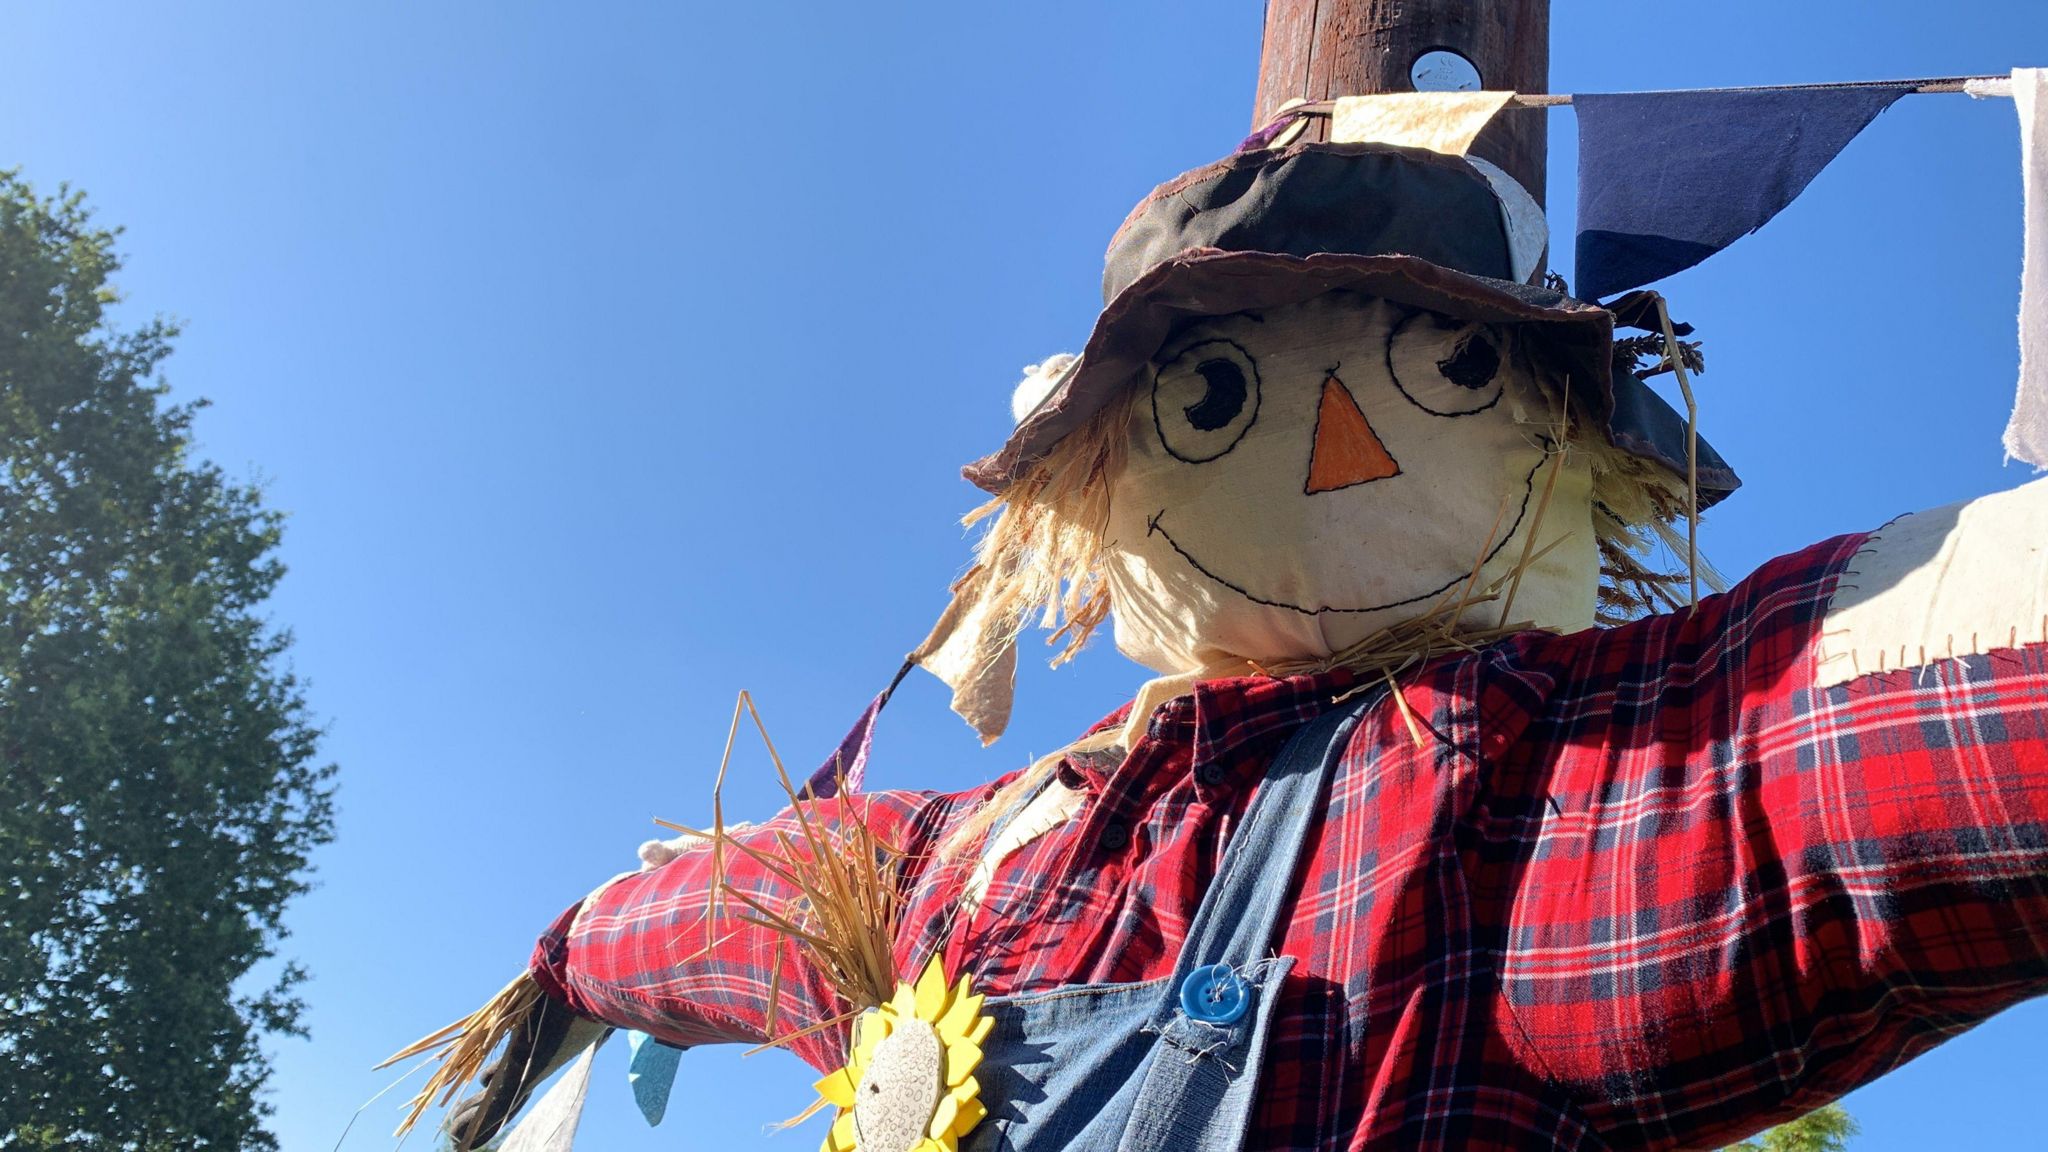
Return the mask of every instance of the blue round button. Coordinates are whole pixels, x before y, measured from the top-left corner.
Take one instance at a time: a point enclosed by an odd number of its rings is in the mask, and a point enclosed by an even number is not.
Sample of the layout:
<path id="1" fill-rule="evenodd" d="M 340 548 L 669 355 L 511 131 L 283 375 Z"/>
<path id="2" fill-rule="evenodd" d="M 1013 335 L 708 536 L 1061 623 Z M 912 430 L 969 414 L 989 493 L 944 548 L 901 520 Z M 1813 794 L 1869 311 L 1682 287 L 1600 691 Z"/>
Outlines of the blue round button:
<path id="1" fill-rule="evenodd" d="M 1230 1024 L 1241 1018 L 1248 1009 L 1251 998 L 1250 989 L 1229 965 L 1217 964 L 1201 967 L 1191 972 L 1183 982 L 1180 999 L 1182 1009 L 1190 1018 L 1218 1025 Z"/>

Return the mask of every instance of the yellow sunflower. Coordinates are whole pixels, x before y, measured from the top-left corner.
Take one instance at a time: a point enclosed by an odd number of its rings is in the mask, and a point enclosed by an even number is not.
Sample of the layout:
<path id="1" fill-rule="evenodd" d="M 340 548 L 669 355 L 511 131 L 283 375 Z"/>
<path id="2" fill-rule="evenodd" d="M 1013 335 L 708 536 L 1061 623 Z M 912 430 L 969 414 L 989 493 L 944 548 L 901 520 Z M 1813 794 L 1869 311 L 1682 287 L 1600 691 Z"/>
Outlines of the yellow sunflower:
<path id="1" fill-rule="evenodd" d="M 853 1050 L 847 1065 L 816 1082 L 822 1100 L 840 1109 L 820 1152 L 957 1152 L 959 1140 L 987 1115 L 974 1073 L 983 1056 L 981 1046 L 995 1022 L 981 1013 L 984 996 L 973 992 L 966 976 L 949 989 L 936 955 L 914 984 L 899 982 L 893 1000 L 863 1014 L 856 1023 Z"/>

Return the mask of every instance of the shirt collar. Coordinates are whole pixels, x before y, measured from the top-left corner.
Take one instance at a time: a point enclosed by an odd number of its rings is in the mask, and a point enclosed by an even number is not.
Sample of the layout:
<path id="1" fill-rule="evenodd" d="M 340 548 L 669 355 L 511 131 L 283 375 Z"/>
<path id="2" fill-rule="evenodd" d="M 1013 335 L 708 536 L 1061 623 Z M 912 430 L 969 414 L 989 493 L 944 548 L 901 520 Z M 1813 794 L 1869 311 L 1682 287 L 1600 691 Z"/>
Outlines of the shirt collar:
<path id="1" fill-rule="evenodd" d="M 1237 784 L 1249 771 L 1262 770 L 1279 747 L 1303 723 L 1331 707 L 1334 698 L 1355 684 L 1355 676 L 1342 670 L 1289 677 L 1248 676 L 1197 682 L 1192 693 L 1169 700 L 1156 709 L 1145 729 L 1144 740 L 1186 744 L 1197 794 L 1203 798 Z M 1126 749 L 1068 755 L 1061 768 L 1067 783 L 1097 790 L 1125 758 Z M 1123 725 L 1129 705 L 1125 705 L 1091 728 L 1092 732 Z"/>
<path id="2" fill-rule="evenodd" d="M 1258 676 L 1199 682 L 1192 696 L 1172 702 L 1188 711 L 1192 762 L 1198 795 L 1241 785 L 1249 774 L 1262 772 L 1281 746 L 1302 724 L 1329 709 L 1337 696 L 1355 684 L 1355 675 L 1341 670 L 1282 678 Z"/>

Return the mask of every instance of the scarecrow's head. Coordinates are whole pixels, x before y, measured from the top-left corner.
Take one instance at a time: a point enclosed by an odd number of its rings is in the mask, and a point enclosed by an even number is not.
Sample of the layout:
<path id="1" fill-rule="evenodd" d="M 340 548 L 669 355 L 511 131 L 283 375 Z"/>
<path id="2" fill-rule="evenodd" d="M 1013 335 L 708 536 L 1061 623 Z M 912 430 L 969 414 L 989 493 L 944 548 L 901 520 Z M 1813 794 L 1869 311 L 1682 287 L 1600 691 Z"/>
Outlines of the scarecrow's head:
<path id="1" fill-rule="evenodd" d="M 1342 291 L 1283 307 L 1196 321 L 1177 331 L 1155 358 L 1127 409 L 1125 462 L 1110 482 L 1109 516 L 1103 549 L 1119 648 L 1159 671 L 1234 671 L 1327 659 L 1382 629 L 1459 597 L 1477 570 L 1485 584 L 1538 548 L 1510 607 L 1515 619 L 1574 630 L 1593 623 L 1597 577 L 1589 460 L 1566 450 L 1569 425 L 1561 381 L 1542 382 L 1519 331 Z"/>
<path id="2" fill-rule="evenodd" d="M 969 718 L 989 737 L 1007 712 L 1008 645 L 1027 616 L 1042 609 L 1070 655 L 1105 616 L 1113 613 L 1119 649 L 1162 674 L 1285 671 L 1342 661 L 1390 629 L 1426 616 L 1471 627 L 1518 623 L 1570 631 L 1644 607 L 1646 572 L 1631 556 L 1686 506 L 1684 424 L 1639 381 L 1614 367 L 1611 313 L 1527 282 L 1541 251 L 1539 210 L 1503 173 L 1471 160 L 1382 145 L 1306 145 L 1240 154 L 1165 184 L 1135 210 L 1110 246 L 1105 309 L 1083 353 L 1034 369 L 1017 397 L 1018 428 L 1001 451 L 967 468 L 968 477 L 995 494 L 996 522 L 927 663 L 963 693 Z M 1734 488 L 1733 474 L 1703 445 L 1699 471 L 1703 504 Z"/>

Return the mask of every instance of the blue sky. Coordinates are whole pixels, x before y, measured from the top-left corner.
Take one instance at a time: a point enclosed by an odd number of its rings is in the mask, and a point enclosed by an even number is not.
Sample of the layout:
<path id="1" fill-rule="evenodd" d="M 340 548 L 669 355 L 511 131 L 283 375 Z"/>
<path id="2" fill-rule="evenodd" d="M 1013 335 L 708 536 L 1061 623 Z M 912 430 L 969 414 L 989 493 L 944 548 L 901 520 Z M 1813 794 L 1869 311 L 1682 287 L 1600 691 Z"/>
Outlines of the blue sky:
<path id="1" fill-rule="evenodd" d="M 1100 251 L 1127 207 L 1158 181 L 1227 152 L 1248 127 L 1261 15 L 1253 2 L 991 5 L 44 5 L 12 9 L 0 94 L 0 165 L 87 190 L 106 222 L 125 226 L 127 315 L 170 314 L 187 322 L 167 375 L 178 398 L 208 397 L 201 448 L 289 513 L 288 576 L 273 604 L 341 769 L 339 841 L 318 855 L 320 888 L 295 906 L 289 950 L 310 967 L 311 1040 L 276 1043 L 275 1128 L 288 1150 L 332 1148 L 355 1107 L 388 1081 L 368 1066 L 407 1040 L 471 1009 L 519 968 L 536 932 L 579 894 L 630 865 L 652 817 L 701 819 L 735 692 L 753 691 L 781 748 L 820 757 L 936 615 L 967 551 L 956 518 L 976 501 L 955 469 L 1000 442 L 1019 366 L 1080 343 L 1097 307 Z M 1826 536 L 2022 482 L 1997 449 L 2014 373 L 2020 191 L 2012 104 L 1933 95 L 1901 100 L 1763 232 L 1663 287 L 1705 339 L 1704 428 L 1749 482 L 1703 530 L 1706 549 L 1731 574 Z M 2048 62 L 2048 5 L 1736 1 L 1676 7 L 1573 0 L 1554 15 L 1552 88 L 1591 91 L 1985 73 Z M 2038 1144 L 2040 1004 L 2014 1011 L 1851 1097 L 1867 1150 Z M 883 720 L 873 786 L 962 788 L 1023 764 L 1121 702 L 1141 674 L 1104 645 L 1065 670 L 1025 667 L 1012 733 L 986 752 L 946 710 L 937 684 L 916 677 Z M 761 1133 L 807 1101 L 810 1073 L 787 1055 L 689 1054 L 668 1124 L 650 1133 L 631 1110 L 618 1044 L 604 1058 L 584 1134 L 590 1149 L 812 1148 L 821 1132 Z M 1552 113 L 1552 231 L 1568 256 L 1575 138 L 1570 112 Z M 748 755 L 728 787 L 728 812 L 763 812 L 775 797 L 762 757 Z M 372 1108 L 344 1147 L 385 1148 L 397 1093 Z"/>

